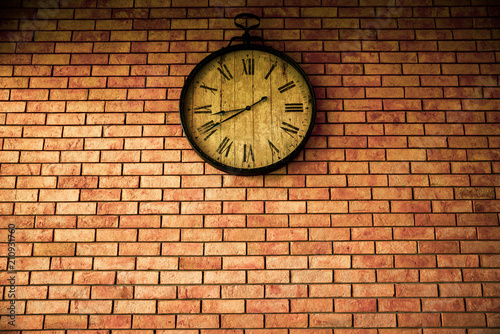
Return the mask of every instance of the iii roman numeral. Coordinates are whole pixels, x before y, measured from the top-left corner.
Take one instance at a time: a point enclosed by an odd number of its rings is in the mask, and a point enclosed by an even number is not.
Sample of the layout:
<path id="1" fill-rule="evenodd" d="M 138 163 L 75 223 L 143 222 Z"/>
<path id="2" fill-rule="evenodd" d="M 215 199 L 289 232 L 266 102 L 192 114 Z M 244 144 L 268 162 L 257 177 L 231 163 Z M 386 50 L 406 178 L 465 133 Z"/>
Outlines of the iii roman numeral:
<path id="1" fill-rule="evenodd" d="M 285 106 L 285 112 L 302 112 L 304 111 L 303 107 L 303 103 L 286 103 Z"/>
<path id="2" fill-rule="evenodd" d="M 268 143 L 274 157 L 274 153 L 275 154 L 279 155 L 280 152 L 278 148 L 269 140 L 268 139 Z"/>
<path id="3" fill-rule="evenodd" d="M 248 59 L 242 59 L 244 72 L 247 75 L 254 75 L 255 66 L 254 65 L 254 59 L 250 58 Z"/>
<path id="4" fill-rule="evenodd" d="M 276 66 L 277 66 L 276 64 L 272 64 L 271 68 L 270 69 L 266 75 L 265 78 L 267 80 Z"/>
<path id="5" fill-rule="evenodd" d="M 248 145 L 248 152 L 247 149 L 247 144 L 244 144 L 243 150 L 244 150 L 243 158 L 243 162 L 250 162 L 250 159 L 254 164 L 255 162 L 255 160 L 252 147 L 251 145 Z"/>
<path id="6" fill-rule="evenodd" d="M 194 113 L 196 114 L 201 113 L 206 113 L 210 114 L 211 112 L 211 105 L 207 105 L 205 106 L 201 106 L 194 109 Z"/>
<path id="7" fill-rule="evenodd" d="M 225 157 L 227 157 L 229 153 L 231 147 L 233 143 L 229 138 L 225 137 L 218 147 L 216 151 L 218 153 L 222 155 L 225 151 Z"/>
<path id="8" fill-rule="evenodd" d="M 222 64 L 224 65 L 218 67 L 217 70 L 223 75 L 226 80 L 230 80 L 234 78 L 233 77 L 231 73 L 225 64 Z"/>
<path id="9" fill-rule="evenodd" d="M 291 81 L 282 86 L 278 88 L 279 92 L 282 93 L 294 87 L 295 87 L 295 85 L 294 81 Z"/>
<path id="10" fill-rule="evenodd" d="M 282 129 L 288 134 L 293 137 L 294 137 L 294 135 L 298 133 L 299 128 L 296 127 L 288 123 L 284 122 L 282 122 L 282 124 L 281 129 Z"/>
<path id="11" fill-rule="evenodd" d="M 214 122 L 213 120 L 204 124 L 197 129 L 200 134 L 207 134 L 204 140 L 206 140 L 219 129 L 216 128 L 220 125 L 220 122 Z"/>

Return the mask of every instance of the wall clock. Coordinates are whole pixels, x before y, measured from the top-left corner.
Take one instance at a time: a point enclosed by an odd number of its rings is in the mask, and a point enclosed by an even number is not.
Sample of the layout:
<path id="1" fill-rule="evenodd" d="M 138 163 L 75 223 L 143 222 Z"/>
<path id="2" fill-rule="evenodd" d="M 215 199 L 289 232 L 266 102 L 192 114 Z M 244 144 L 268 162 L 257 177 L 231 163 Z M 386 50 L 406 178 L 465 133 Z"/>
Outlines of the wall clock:
<path id="1" fill-rule="evenodd" d="M 243 44 L 230 45 L 209 55 L 194 68 L 188 77 L 182 90 L 180 100 L 180 118 L 184 133 L 194 150 L 209 164 L 227 173 L 249 175 L 264 174 L 282 167 L 295 157 L 303 148 L 312 131 L 316 113 L 314 92 L 307 76 L 295 61 L 283 53 L 267 46 L 249 42 L 257 37 L 249 35 L 248 31 L 257 27 L 258 23 L 248 28 L 236 22 L 244 16 L 259 20 L 256 16 L 249 14 L 240 14 L 235 19 L 235 25 L 244 29 Z"/>

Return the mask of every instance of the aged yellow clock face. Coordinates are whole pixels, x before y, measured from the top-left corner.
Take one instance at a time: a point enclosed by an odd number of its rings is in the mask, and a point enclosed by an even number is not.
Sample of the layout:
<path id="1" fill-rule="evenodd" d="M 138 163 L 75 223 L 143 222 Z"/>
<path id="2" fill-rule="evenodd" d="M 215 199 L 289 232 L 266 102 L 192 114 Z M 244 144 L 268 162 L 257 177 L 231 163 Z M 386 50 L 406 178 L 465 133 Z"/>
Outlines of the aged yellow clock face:
<path id="1" fill-rule="evenodd" d="M 224 171 L 236 174 L 253 174 L 264 173 L 279 168 L 294 157 L 302 148 L 311 132 L 315 116 L 314 94 L 307 78 L 298 65 L 286 56 L 270 48 L 253 46 L 253 48 L 235 47 L 231 50 L 223 50 L 208 57 L 195 68 L 188 79 L 181 95 L 180 111 L 183 128 L 192 146 L 207 162 Z"/>

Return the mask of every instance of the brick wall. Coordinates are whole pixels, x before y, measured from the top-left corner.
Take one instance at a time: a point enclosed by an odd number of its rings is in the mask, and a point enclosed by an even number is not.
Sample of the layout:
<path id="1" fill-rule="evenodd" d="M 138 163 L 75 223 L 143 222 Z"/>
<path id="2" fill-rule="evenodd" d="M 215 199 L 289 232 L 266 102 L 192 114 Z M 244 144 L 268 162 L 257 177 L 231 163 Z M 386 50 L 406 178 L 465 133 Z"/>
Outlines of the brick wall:
<path id="1" fill-rule="evenodd" d="M 10 303 L 8 278 L 15 276 L 16 310 L 15 327 L 8 325 L 9 317 L 1 316 L 0 329 L 60 332 L 72 329 L 90 333 L 233 334 L 403 334 L 493 334 L 500 325 L 500 232 L 498 216 L 500 209 L 500 115 L 499 111 L 500 7 L 487 0 L 78 0 L 8 0 L 0 12 L 0 162 L 1 314 L 7 314 Z M 290 165 L 267 176 L 241 177 L 223 174 L 200 161 L 183 136 L 178 115 L 178 98 L 185 78 L 200 59 L 224 46 L 236 33 L 232 18 L 243 11 L 262 16 L 260 32 L 268 44 L 293 57 L 308 74 L 316 92 L 318 111 L 315 129 L 305 150 Z M 8 234 L 15 234 L 15 265 L 8 268 Z"/>

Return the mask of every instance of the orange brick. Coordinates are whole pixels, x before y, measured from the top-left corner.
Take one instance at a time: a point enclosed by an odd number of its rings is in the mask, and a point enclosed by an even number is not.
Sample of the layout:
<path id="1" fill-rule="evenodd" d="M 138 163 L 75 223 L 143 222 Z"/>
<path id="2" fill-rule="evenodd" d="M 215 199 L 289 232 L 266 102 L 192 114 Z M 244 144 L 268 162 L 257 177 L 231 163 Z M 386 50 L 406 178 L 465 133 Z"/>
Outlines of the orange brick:
<path id="1" fill-rule="evenodd" d="M 215 315 L 177 315 L 176 328 L 219 328 L 219 316 Z"/>
<path id="2" fill-rule="evenodd" d="M 405 314 L 398 314 L 397 316 L 398 324 L 402 325 L 406 327 L 433 327 L 440 326 L 440 318 L 438 314 L 432 313 L 407 313 Z"/>
<path id="3" fill-rule="evenodd" d="M 87 315 L 46 315 L 45 318 L 44 327 L 50 329 L 69 329 L 67 328 L 76 329 L 83 329 L 87 328 Z"/>
<path id="4" fill-rule="evenodd" d="M 345 314 L 335 314 L 329 313 L 331 314 L 311 314 L 310 322 L 312 326 L 319 327 L 352 327 L 352 320 L 351 315 Z"/>
<path id="5" fill-rule="evenodd" d="M 414 298 L 396 298 L 392 299 L 388 298 L 386 299 L 378 299 L 380 313 L 381 312 L 420 312 L 420 303 L 418 299 Z"/>
<path id="6" fill-rule="evenodd" d="M 448 313 L 443 315 L 443 325 L 445 326 L 460 327 L 466 324 L 469 326 L 485 326 L 486 320 L 484 314 L 478 313 Z"/>
<path id="7" fill-rule="evenodd" d="M 358 327 L 396 327 L 396 314 L 354 314 L 354 326 Z"/>
<path id="8" fill-rule="evenodd" d="M 308 319 L 306 314 L 266 314 L 266 327 L 272 327 L 270 328 L 280 327 L 284 327 L 291 326 L 300 328 L 307 327 Z"/>
<path id="9" fill-rule="evenodd" d="M 92 313 L 111 313 L 112 307 L 112 301 L 89 301 L 77 300 L 71 302 L 71 313 L 81 313 L 85 314 Z"/>
<path id="10" fill-rule="evenodd" d="M 132 316 L 130 315 L 89 315 L 89 329 L 96 328 L 131 328 Z"/>

